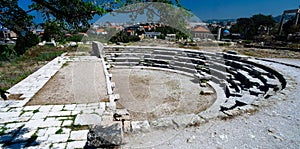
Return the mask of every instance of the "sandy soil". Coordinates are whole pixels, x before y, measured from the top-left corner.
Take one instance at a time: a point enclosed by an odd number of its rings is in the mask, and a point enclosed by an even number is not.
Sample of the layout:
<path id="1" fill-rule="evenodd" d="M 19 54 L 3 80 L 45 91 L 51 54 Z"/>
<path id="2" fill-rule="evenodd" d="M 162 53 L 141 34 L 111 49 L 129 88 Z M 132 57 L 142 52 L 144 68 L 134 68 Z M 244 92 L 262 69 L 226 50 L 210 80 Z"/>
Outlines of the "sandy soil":
<path id="1" fill-rule="evenodd" d="M 192 78 L 187 76 L 169 72 L 153 70 L 143 69 L 113 69 L 112 72 L 113 76 L 112 81 L 116 83 L 116 88 L 115 92 L 120 94 L 121 98 L 119 102 L 124 108 L 128 109 L 131 115 L 134 120 L 151 120 L 162 117 L 180 115 L 185 114 L 198 113 L 204 110 L 210 106 L 215 102 L 216 95 L 200 95 L 200 90 L 214 90 L 210 87 L 204 88 L 200 87 L 199 83 Z"/>
<path id="2" fill-rule="evenodd" d="M 102 66 L 101 62 L 67 62 L 54 76 L 54 77 L 49 80 L 46 84 L 26 105 L 35 105 L 56 104 L 82 103 L 99 102 L 106 97 L 106 88 Z"/>

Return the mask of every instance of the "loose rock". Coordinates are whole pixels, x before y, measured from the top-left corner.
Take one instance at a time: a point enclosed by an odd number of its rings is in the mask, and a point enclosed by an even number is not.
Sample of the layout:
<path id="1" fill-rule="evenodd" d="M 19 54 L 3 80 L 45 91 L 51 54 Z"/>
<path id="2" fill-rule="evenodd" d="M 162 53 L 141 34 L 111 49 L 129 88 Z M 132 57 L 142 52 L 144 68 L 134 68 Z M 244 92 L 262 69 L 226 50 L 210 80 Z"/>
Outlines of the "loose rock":
<path id="1" fill-rule="evenodd" d="M 96 148 L 105 147 L 111 147 L 120 146 L 122 143 L 122 138 L 123 134 L 122 131 L 122 127 L 120 123 L 114 123 L 114 124 L 107 126 L 97 125 L 95 126 L 91 129 L 90 130 L 87 136 L 87 147 L 92 147 Z"/>

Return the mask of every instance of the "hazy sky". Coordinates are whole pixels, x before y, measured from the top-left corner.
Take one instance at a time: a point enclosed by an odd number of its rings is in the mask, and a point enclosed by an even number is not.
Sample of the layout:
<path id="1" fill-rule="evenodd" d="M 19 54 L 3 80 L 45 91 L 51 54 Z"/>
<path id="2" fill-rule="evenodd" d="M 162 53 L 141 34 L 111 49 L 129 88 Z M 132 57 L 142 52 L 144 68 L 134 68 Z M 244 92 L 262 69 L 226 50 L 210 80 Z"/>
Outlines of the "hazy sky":
<path id="1" fill-rule="evenodd" d="M 283 11 L 287 9 L 294 9 L 298 8 L 300 4 L 300 0 L 180 0 L 181 4 L 186 8 L 191 10 L 194 14 L 202 20 L 211 19 L 234 19 L 242 17 L 249 17 L 255 14 L 261 13 L 267 15 L 271 15 L 276 16 L 282 14 Z M 19 0 L 20 5 L 25 8 L 32 0 Z"/>

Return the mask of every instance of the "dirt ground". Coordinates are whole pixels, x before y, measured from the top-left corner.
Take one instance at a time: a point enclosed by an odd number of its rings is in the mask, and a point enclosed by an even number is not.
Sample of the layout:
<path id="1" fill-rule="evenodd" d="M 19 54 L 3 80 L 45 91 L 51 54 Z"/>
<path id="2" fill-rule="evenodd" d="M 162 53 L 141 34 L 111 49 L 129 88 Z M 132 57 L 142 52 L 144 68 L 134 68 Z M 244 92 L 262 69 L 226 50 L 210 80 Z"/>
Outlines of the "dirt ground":
<path id="1" fill-rule="evenodd" d="M 175 148 L 186 149 L 194 148 L 217 149 L 231 149 L 236 148 L 247 149 L 258 148 L 256 149 L 279 148 L 291 148 L 295 149 L 300 147 L 300 107 L 299 109 L 300 102 L 299 98 L 300 94 L 300 69 L 280 64 L 269 62 L 263 62 L 263 64 L 271 67 L 294 79 L 297 87 L 289 91 L 285 97 L 271 100 L 263 106 L 262 105 L 256 113 L 248 113 L 229 119 L 224 120 L 218 119 L 210 120 L 206 123 L 196 127 L 192 127 L 181 129 L 155 130 L 145 133 L 135 134 L 134 136 L 125 138 L 125 142 L 127 143 L 123 148 L 156 148 L 171 149 Z M 293 64 L 299 66 L 300 62 L 299 60 L 291 59 L 271 59 L 282 62 Z"/>
<path id="2" fill-rule="evenodd" d="M 113 75 L 112 81 L 116 83 L 116 87 L 115 92 L 120 94 L 121 98 L 119 102 L 124 108 L 128 109 L 130 113 L 133 120 L 151 120 L 162 117 L 180 115 L 185 114 L 198 113 L 204 110 L 210 106 L 215 102 L 216 96 L 215 94 L 211 95 L 200 95 L 200 90 L 214 90 L 209 87 L 205 88 L 201 87 L 197 81 L 190 77 L 183 75 L 169 72 L 153 70 L 143 69 L 114 69 L 111 71 Z"/>
<path id="3" fill-rule="evenodd" d="M 26 105 L 36 105 L 59 104 L 82 103 L 88 103 L 99 102 L 105 98 L 106 98 L 106 88 L 102 65 L 101 62 L 96 62 L 93 61 L 89 62 L 67 62 L 45 85 Z"/>

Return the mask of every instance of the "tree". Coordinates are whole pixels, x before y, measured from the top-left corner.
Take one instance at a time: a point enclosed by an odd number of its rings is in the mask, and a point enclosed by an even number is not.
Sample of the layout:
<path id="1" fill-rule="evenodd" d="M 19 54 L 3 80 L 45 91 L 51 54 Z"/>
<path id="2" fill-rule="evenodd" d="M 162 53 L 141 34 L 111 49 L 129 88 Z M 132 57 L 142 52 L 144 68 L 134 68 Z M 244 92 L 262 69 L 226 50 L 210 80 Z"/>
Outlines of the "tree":
<path id="1" fill-rule="evenodd" d="M 53 23 L 54 22 L 61 24 L 63 23 L 66 24 L 68 30 L 76 30 L 84 28 L 90 28 L 89 20 L 93 19 L 94 15 L 102 15 L 108 12 L 117 11 L 121 7 L 129 5 L 134 3 L 141 2 L 162 2 L 172 4 L 174 4 L 178 7 L 180 7 L 179 0 L 125 0 L 127 1 L 119 0 L 31 0 L 32 4 L 27 8 L 30 10 L 25 10 L 18 5 L 18 0 L 0 0 L 0 24 L 15 32 L 18 36 L 18 38 L 25 38 L 26 33 L 28 36 L 29 34 L 31 26 L 38 25 L 33 23 L 34 16 L 31 15 L 30 12 L 37 11 L 42 14 L 43 19 Z M 151 12 L 147 15 L 150 17 L 155 13 L 161 13 L 163 17 L 166 12 L 162 9 L 158 12 Z M 142 9 L 138 10 L 131 12 L 134 13 L 142 13 Z M 22 49 L 22 46 L 18 47 Z M 20 54 L 23 52 L 19 52 Z M 22 41 L 22 39 L 19 40 Z"/>
<path id="2" fill-rule="evenodd" d="M 255 39 L 253 38 L 257 35 L 269 34 L 270 33 L 269 31 L 275 26 L 275 22 L 272 16 L 270 15 L 266 16 L 261 14 L 256 14 L 258 15 L 254 15 L 250 18 L 241 18 L 237 19 L 237 23 L 235 25 L 234 24 L 230 30 L 233 33 L 240 33 L 247 39 Z"/>
<path id="3" fill-rule="evenodd" d="M 256 33 L 261 35 L 265 34 L 269 35 L 269 31 L 275 26 L 275 21 L 271 15 L 266 16 L 261 14 L 256 14 L 258 15 L 253 15 L 250 19 L 252 20 L 254 24 L 254 28 L 256 32 Z"/>
<path id="4" fill-rule="evenodd" d="M 237 18 L 237 23 L 231 27 L 230 32 L 235 33 L 241 33 L 244 38 L 249 39 L 253 38 L 254 34 L 255 36 L 254 25 L 253 20 L 252 20 L 249 18 L 239 18 L 238 20 Z"/>

